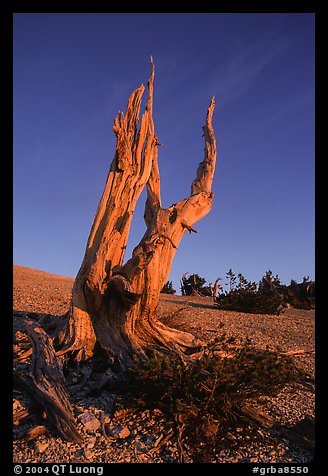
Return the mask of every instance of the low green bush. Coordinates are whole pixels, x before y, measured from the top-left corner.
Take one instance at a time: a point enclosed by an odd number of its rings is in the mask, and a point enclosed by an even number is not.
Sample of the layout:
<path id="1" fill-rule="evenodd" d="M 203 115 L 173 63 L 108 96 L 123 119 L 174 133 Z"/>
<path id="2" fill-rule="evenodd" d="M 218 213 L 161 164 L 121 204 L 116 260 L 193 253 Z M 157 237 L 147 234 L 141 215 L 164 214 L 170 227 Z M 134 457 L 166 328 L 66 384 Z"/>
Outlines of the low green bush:
<path id="1" fill-rule="evenodd" d="M 286 384 L 296 382 L 302 374 L 294 365 L 292 358 L 273 351 L 256 349 L 249 340 L 237 345 L 233 338 L 228 339 L 225 334 L 215 340 L 204 349 L 200 357 L 186 362 L 176 354 L 165 355 L 156 353 L 147 361 L 136 361 L 134 367 L 127 372 L 126 388 L 134 403 L 147 408 L 159 408 L 179 429 L 183 427 L 184 441 L 188 443 L 194 458 L 202 458 L 199 453 L 201 441 L 207 452 L 218 448 L 228 428 L 230 432 L 236 427 L 251 423 L 245 420 L 242 409 L 244 403 L 265 395 L 276 395 Z"/>
<path id="2" fill-rule="evenodd" d="M 173 288 L 173 284 L 172 281 L 166 281 L 166 282 L 163 287 L 161 291 L 161 293 L 168 294 L 175 294 L 176 292 L 177 291 Z"/>
<path id="3" fill-rule="evenodd" d="M 259 283 L 251 282 L 247 281 L 241 273 L 238 276 L 239 281 L 236 286 L 237 279 L 231 269 L 227 274 L 230 282 L 230 288 L 229 292 L 219 294 L 215 299 L 215 303 L 219 309 L 248 313 L 263 314 L 280 314 L 285 305 L 282 289 L 278 276 L 273 277 L 271 270 L 267 271 Z"/>

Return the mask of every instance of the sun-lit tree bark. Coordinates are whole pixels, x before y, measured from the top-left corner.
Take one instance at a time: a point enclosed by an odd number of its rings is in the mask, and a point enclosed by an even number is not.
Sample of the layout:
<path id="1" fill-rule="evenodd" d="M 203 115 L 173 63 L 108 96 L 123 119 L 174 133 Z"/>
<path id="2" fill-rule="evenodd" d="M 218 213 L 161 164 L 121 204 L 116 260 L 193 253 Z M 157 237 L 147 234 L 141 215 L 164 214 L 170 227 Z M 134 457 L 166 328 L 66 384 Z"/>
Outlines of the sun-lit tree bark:
<path id="1" fill-rule="evenodd" d="M 195 180 L 191 183 L 191 195 L 165 209 L 161 207 L 160 186 L 160 177 L 158 165 L 158 150 L 159 142 L 155 132 L 152 113 L 153 101 L 154 63 L 151 59 L 152 72 L 148 82 L 148 97 L 146 109 L 139 124 L 140 103 L 144 90 L 143 84 L 134 91 L 129 99 L 125 114 L 120 112 L 114 121 L 113 129 L 117 139 L 115 156 L 111 164 L 104 191 L 93 222 L 83 261 L 74 283 L 70 308 L 64 328 L 57 341 L 61 355 L 70 352 L 79 361 L 87 359 L 93 355 L 96 343 L 98 343 L 116 369 L 124 369 L 131 364 L 134 355 L 145 356 L 149 349 L 173 350 L 181 354 L 193 352 L 201 344 L 190 334 L 166 327 L 156 319 L 156 309 L 159 301 L 160 291 L 168 278 L 176 251 L 185 232 L 195 231 L 193 225 L 210 211 L 214 194 L 211 190 L 216 160 L 216 145 L 212 122 L 214 98 L 210 102 L 204 127 L 205 149 L 204 159 L 199 165 Z M 123 261 L 131 223 L 136 204 L 144 187 L 148 190 L 144 216 L 147 229 L 139 244 L 135 248 L 131 257 L 123 266 Z"/>
<path id="2" fill-rule="evenodd" d="M 65 318 L 46 320 L 32 323 L 17 315 L 15 322 L 17 335 L 25 334 L 31 344 L 31 348 L 16 355 L 15 360 L 26 361 L 33 354 L 27 376 L 15 370 L 14 381 L 16 386 L 26 391 L 38 407 L 43 407 L 45 416 L 28 438 L 55 429 L 64 438 L 76 441 L 81 440 L 73 413 L 69 395 L 77 392 L 99 390 L 108 381 L 117 382 L 128 366 L 132 365 L 134 357 L 146 358 L 150 351 L 176 352 L 183 358 L 199 349 L 202 343 L 189 333 L 167 327 L 157 320 L 156 313 L 160 292 L 168 278 L 176 251 L 185 232 L 196 232 L 193 226 L 211 210 L 213 195 L 211 190 L 216 160 L 216 145 L 212 123 L 214 107 L 214 97 L 210 102 L 204 127 L 205 149 L 204 159 L 199 165 L 189 196 L 165 209 L 161 206 L 158 152 L 159 141 L 155 133 L 153 118 L 153 86 L 155 69 L 151 58 L 151 73 L 148 83 L 148 96 L 146 108 L 139 121 L 141 100 L 145 89 L 143 85 L 136 89 L 129 98 L 125 114 L 120 111 L 115 119 L 113 129 L 116 136 L 116 151 L 110 167 L 104 191 L 98 206 L 91 229 L 82 263 L 73 286 L 70 308 Z M 135 207 L 142 191 L 146 186 L 147 194 L 144 216 L 147 228 L 145 234 L 133 251 L 131 258 L 124 264 L 124 257 Z M 103 367 L 103 371 L 99 370 L 98 359 Z M 76 374 L 81 377 L 76 384 Z"/>

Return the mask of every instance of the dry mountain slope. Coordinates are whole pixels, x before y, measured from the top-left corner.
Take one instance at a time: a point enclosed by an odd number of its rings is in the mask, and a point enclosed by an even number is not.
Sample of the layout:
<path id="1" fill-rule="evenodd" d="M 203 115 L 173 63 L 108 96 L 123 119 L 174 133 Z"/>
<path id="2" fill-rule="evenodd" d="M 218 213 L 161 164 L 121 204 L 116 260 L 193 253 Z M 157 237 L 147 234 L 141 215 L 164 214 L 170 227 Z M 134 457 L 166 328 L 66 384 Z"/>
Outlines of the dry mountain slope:
<path id="1" fill-rule="evenodd" d="M 296 363 L 307 372 L 310 377 L 314 378 L 314 330 L 314 311 L 307 311 L 290 309 L 280 316 L 243 314 L 229 311 L 220 311 L 214 307 L 211 299 L 205 298 L 162 295 L 158 310 L 161 320 L 167 325 L 190 332 L 205 341 L 209 341 L 222 333 L 240 338 L 250 337 L 253 343 L 260 348 L 268 348 L 275 349 L 278 345 L 283 352 L 295 351 L 301 349 L 309 353 L 295 355 Z M 108 427 L 114 438 L 105 437 L 99 428 L 87 433 L 84 442 L 80 444 L 71 444 L 48 434 L 40 437 L 33 443 L 28 444 L 17 438 L 24 428 L 18 427 L 14 433 L 14 462 L 137 462 L 141 461 L 156 462 L 179 462 L 178 450 L 174 442 L 168 443 L 161 452 L 147 453 L 154 445 L 157 439 L 163 437 L 169 431 L 159 415 L 145 412 L 137 415 L 129 414 L 118 420 L 112 419 Z M 14 310 L 38 314 L 63 315 L 68 309 L 71 291 L 74 279 L 20 266 L 14 266 Z M 312 458 L 311 454 L 291 441 L 278 439 L 273 430 L 269 429 L 260 432 L 261 436 L 257 442 L 245 440 L 245 444 L 237 449 L 232 448 L 220 451 L 217 456 L 217 462 L 307 462 Z M 307 415 L 314 416 L 314 385 L 287 387 L 275 398 L 263 398 L 263 410 L 274 417 L 280 425 L 294 425 Z M 103 413 L 109 407 L 113 395 L 105 391 L 99 398 L 77 398 L 75 412 L 82 422 L 85 414 L 89 413 L 100 420 Z M 86 427 L 81 422 L 80 428 L 83 433 Z M 20 396 L 15 395 L 16 406 Z"/>

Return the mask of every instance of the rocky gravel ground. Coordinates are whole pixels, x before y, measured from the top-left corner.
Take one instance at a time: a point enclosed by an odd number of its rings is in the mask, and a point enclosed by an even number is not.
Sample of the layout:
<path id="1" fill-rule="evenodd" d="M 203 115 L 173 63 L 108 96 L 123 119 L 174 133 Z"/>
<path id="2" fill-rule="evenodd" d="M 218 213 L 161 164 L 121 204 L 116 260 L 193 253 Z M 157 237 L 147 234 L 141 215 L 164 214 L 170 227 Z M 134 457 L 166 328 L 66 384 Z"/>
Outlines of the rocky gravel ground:
<path id="1" fill-rule="evenodd" d="M 74 410 L 80 432 L 85 436 L 81 444 L 67 442 L 53 435 L 45 434 L 28 443 L 23 437 L 32 426 L 30 421 L 14 427 L 14 439 L 13 444 L 14 462 L 81 463 L 165 463 L 194 462 L 187 452 L 182 452 L 171 426 L 159 410 L 139 410 L 124 407 L 115 394 L 105 391 L 97 397 L 74 398 Z M 167 325 L 188 331 L 207 342 L 223 332 L 238 339 L 249 337 L 257 347 L 287 352 L 301 350 L 308 353 L 294 355 L 295 363 L 308 374 L 308 383 L 288 386 L 275 397 L 262 397 L 259 405 L 262 410 L 274 417 L 277 424 L 290 428 L 306 416 L 314 417 L 315 405 L 314 372 L 314 311 L 289 309 L 279 316 L 247 314 L 217 310 L 208 298 L 162 295 L 158 311 L 161 320 Z M 225 437 L 212 462 L 305 463 L 312 461 L 313 452 L 282 436 L 276 425 L 269 429 L 257 428 L 238 429 L 232 433 L 228 429 Z M 67 312 L 73 279 L 14 265 L 14 309 L 41 314 L 61 315 Z M 14 391 L 14 408 L 29 404 L 24 395 Z"/>

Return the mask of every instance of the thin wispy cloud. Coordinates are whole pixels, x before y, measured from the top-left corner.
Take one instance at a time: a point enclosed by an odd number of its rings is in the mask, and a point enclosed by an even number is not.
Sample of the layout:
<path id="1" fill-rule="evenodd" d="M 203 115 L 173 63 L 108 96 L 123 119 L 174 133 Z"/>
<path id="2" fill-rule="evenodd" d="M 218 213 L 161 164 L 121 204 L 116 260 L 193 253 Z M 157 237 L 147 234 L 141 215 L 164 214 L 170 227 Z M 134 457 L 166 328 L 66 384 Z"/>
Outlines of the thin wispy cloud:
<path id="1" fill-rule="evenodd" d="M 272 35 L 270 35 L 254 43 L 246 45 L 239 39 L 235 38 L 231 41 L 230 46 L 231 50 L 228 62 L 220 67 L 216 74 L 212 76 L 209 82 L 210 86 L 215 92 L 223 106 L 235 101 L 245 94 L 261 80 L 261 75 L 266 68 L 270 66 L 284 54 L 285 54 L 295 40 L 286 39 L 286 40 L 278 38 Z"/>

